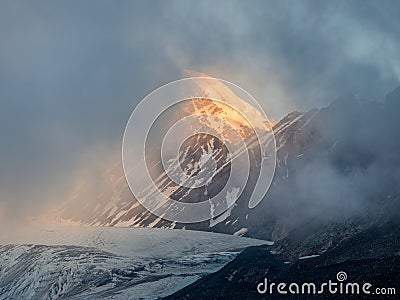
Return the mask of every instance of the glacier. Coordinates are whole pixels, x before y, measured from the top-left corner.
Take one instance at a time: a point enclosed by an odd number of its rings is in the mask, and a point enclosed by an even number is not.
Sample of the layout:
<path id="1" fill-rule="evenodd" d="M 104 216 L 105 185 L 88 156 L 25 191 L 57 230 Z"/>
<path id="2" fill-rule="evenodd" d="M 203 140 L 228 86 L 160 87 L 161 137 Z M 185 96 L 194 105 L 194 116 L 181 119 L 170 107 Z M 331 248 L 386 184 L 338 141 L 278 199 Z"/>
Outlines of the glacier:
<path id="1" fill-rule="evenodd" d="M 206 232 L 199 232 L 187 230 L 179 230 L 147 228 L 99 227 L 54 225 L 36 229 L 23 233 L 0 233 L 0 299 L 159 299 L 175 292 L 192 283 L 204 275 L 217 271 L 231 260 L 245 247 L 266 244 L 266 241 Z"/>

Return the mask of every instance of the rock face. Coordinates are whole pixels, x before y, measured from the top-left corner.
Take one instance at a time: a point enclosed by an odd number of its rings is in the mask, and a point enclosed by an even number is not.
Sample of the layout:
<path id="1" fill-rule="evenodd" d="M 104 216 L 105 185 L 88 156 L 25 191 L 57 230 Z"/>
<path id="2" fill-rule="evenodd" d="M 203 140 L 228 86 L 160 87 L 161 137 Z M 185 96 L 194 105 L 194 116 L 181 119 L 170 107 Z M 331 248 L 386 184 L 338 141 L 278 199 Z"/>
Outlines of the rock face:
<path id="1" fill-rule="evenodd" d="M 261 204 L 255 209 L 249 209 L 244 195 L 231 210 L 209 222 L 187 225 L 186 228 L 249 236 L 276 241 L 273 246 L 250 248 L 217 273 L 209 275 L 174 295 L 170 299 L 251 299 L 261 296 L 255 291 L 256 286 L 265 276 L 276 282 L 321 282 L 335 278 L 337 272 L 345 270 L 352 282 L 370 282 L 376 287 L 395 287 L 399 293 L 400 215 L 400 120 L 398 116 L 400 109 L 400 87 L 389 94 L 384 102 L 369 102 L 354 96 L 344 96 L 324 109 L 290 113 L 273 127 L 277 148 L 277 165 L 275 175 L 269 192 Z M 112 192 L 101 195 L 106 200 L 94 210 L 95 214 L 85 214 L 83 218 L 68 211 L 67 206 L 63 212 L 63 217 L 88 224 L 107 225 L 117 225 L 182 228 L 183 224 L 170 223 L 157 218 L 146 211 L 133 199 L 123 179 L 120 166 L 116 166 L 114 170 L 104 177 L 104 182 L 111 182 Z M 198 154 L 194 151 L 189 159 L 197 159 Z M 197 146 L 204 145 L 207 141 L 197 140 Z M 218 179 L 222 182 L 226 179 L 222 174 Z M 189 197 L 185 201 L 197 201 Z"/>
<path id="2" fill-rule="evenodd" d="M 335 281 L 338 271 L 347 272 L 348 279 L 344 282 L 371 283 L 373 292 L 378 288 L 394 288 L 397 295 L 359 295 L 355 296 L 325 293 L 315 297 L 319 299 L 369 299 L 380 298 L 397 299 L 400 288 L 400 200 L 399 196 L 400 170 L 400 143 L 399 134 L 400 88 L 389 94 L 383 103 L 366 102 L 354 97 L 341 98 L 325 109 L 315 112 L 304 127 L 298 122 L 293 124 L 290 131 L 286 129 L 286 142 L 278 151 L 279 165 L 273 186 L 268 196 L 271 200 L 264 203 L 273 206 L 270 227 L 264 226 L 266 236 L 277 240 L 273 246 L 251 247 L 218 272 L 205 277 L 171 296 L 167 299 L 191 299 L 195 294 L 197 299 L 253 299 L 264 298 L 277 299 L 284 298 L 295 299 L 300 298 L 309 299 L 311 295 L 259 295 L 256 286 L 266 278 L 272 282 L 312 282 L 318 285 L 329 280 Z M 257 234 L 261 231 L 248 230 L 248 234 Z"/>
<path id="3" fill-rule="evenodd" d="M 397 115 L 400 105 L 400 93 L 398 89 L 387 96 L 386 102 L 368 102 L 353 96 L 342 97 L 327 107 L 319 110 L 315 109 L 307 112 L 292 112 L 273 127 L 276 141 L 277 155 L 277 163 L 275 175 L 269 192 L 261 204 L 254 209 L 248 209 L 248 192 L 244 192 L 232 209 L 210 221 L 194 224 L 180 224 L 165 221 L 149 213 L 134 198 L 127 187 L 120 164 L 116 164 L 112 169 L 101 175 L 100 182 L 82 187 L 61 211 L 62 218 L 80 223 L 92 225 L 184 228 L 241 235 L 277 241 L 284 238 L 301 227 L 310 227 L 351 216 L 361 216 L 368 213 L 378 214 L 388 202 L 396 201 L 398 195 L 400 134 L 398 129 L 399 123 Z M 188 141 L 193 151 L 182 152 L 182 168 L 193 167 L 205 151 L 222 163 L 227 149 L 217 142 L 205 136 Z M 208 190 L 200 189 L 189 192 L 184 189 L 173 190 L 172 197 L 185 202 L 193 202 L 200 201 L 217 192 L 226 181 L 230 168 L 227 163 L 218 174 L 218 178 Z M 96 200 L 94 204 L 86 200 L 94 195 Z M 257 154 L 252 157 L 257 161 Z M 78 211 L 72 208 L 79 207 Z"/>
<path id="4" fill-rule="evenodd" d="M 257 292 L 257 285 L 266 278 L 270 282 L 281 283 L 315 283 L 317 287 L 330 280 L 337 282 L 336 277 L 339 272 L 345 272 L 348 276 L 346 282 L 363 284 L 367 282 L 371 284 L 371 292 L 375 294 L 375 288 L 386 288 L 386 293 L 391 295 L 379 295 L 380 299 L 397 299 L 400 286 L 400 205 L 392 203 L 384 214 L 372 215 L 356 218 L 350 217 L 340 222 L 334 222 L 319 226 L 302 227 L 292 233 L 287 237 L 271 246 L 263 246 L 251 247 L 242 252 L 239 256 L 216 273 L 209 275 L 165 299 L 263 299 L 267 298 L 274 299 L 308 299 L 312 297 L 324 299 L 377 299 L 377 294 L 367 295 L 363 294 L 355 295 L 331 294 L 326 292 L 318 296 L 286 294 L 281 296 L 276 290 L 272 294 L 262 295 Z"/>
<path id="5" fill-rule="evenodd" d="M 246 143 L 250 161 L 249 180 L 240 198 L 232 208 L 211 220 L 194 224 L 181 224 L 160 219 L 150 213 L 134 198 L 127 185 L 123 174 L 122 165 L 118 162 L 109 170 L 99 175 L 99 179 L 88 184 L 82 184 L 67 203 L 61 209 L 60 214 L 62 219 L 88 225 L 119 226 L 182 228 L 250 236 L 255 237 L 270 238 L 272 234 L 267 234 L 264 227 L 260 232 L 257 228 L 267 222 L 272 231 L 276 220 L 267 212 L 260 221 L 256 209 L 249 209 L 248 200 L 256 182 L 259 170 L 260 150 L 254 139 L 254 131 L 244 126 L 239 129 Z M 151 169 L 152 176 L 163 191 L 168 193 L 173 199 L 188 203 L 204 201 L 218 193 L 226 183 L 229 177 L 231 169 L 230 159 L 227 148 L 222 141 L 207 135 L 197 135 L 185 141 L 181 148 L 181 168 L 189 175 L 198 173 L 199 163 L 205 154 L 211 157 L 216 161 L 217 175 L 209 186 L 192 190 L 182 187 L 178 188 L 169 182 L 167 174 L 160 167 L 160 162 Z M 284 173 L 287 167 L 286 163 L 287 153 L 283 150 L 293 146 L 289 140 L 297 127 L 305 126 L 318 110 L 313 110 L 307 113 L 299 112 L 291 113 L 275 126 L 274 130 L 277 141 L 278 155 L 277 174 Z M 227 129 L 222 135 L 227 139 L 232 135 Z M 209 113 L 211 109 L 206 105 L 202 105 L 206 107 L 205 112 Z M 203 165 L 202 169 L 207 171 L 207 165 Z M 96 199 L 93 202 L 87 199 Z"/>
<path id="6" fill-rule="evenodd" d="M 325 258 L 335 256 L 335 252 L 329 252 L 319 257 L 300 260 L 290 265 L 279 260 L 264 247 L 250 247 L 244 251 L 236 258 L 216 273 L 205 276 L 194 283 L 165 299 L 287 299 L 308 299 L 312 298 L 321 299 L 377 299 L 397 299 L 398 295 L 400 275 L 398 268 L 400 261 L 400 255 L 378 258 L 347 260 L 339 263 L 325 264 Z M 302 295 L 289 293 L 282 295 L 277 292 L 276 287 L 271 294 L 260 294 L 257 290 L 257 285 L 266 279 L 271 283 L 296 283 L 301 287 L 303 283 L 314 283 L 318 292 L 322 283 L 326 283 L 330 280 L 338 283 L 336 277 L 339 272 L 346 272 L 348 283 L 359 283 L 360 291 L 363 283 L 369 283 L 373 286 L 370 289 L 371 295 L 360 294 L 356 295 L 348 294 L 330 294 L 325 288 L 325 292 L 319 295 L 309 294 Z M 390 295 L 378 296 L 374 293 L 376 287 L 393 289 Z"/>

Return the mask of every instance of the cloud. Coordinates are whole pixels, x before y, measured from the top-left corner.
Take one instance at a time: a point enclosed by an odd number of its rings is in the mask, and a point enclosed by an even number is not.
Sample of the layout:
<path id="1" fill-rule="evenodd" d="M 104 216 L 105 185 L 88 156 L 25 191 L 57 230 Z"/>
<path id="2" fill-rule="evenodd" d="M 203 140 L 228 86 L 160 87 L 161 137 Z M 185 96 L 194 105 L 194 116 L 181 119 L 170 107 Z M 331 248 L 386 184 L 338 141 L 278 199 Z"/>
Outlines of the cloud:
<path id="1" fill-rule="evenodd" d="M 125 124 L 135 104 L 155 88 L 181 77 L 183 69 L 193 69 L 236 83 L 247 90 L 260 101 L 271 119 L 279 119 L 291 110 L 325 106 L 343 93 L 359 93 L 374 99 L 380 99 L 399 82 L 400 64 L 398 55 L 400 28 L 396 13 L 400 7 L 398 2 L 354 1 L 323 2 L 317 1 L 254 1 L 250 4 L 239 1 L 214 2 L 210 1 L 137 2 L 120 1 L 116 3 L 101 0 L 95 3 L 39 1 L 34 5 L 28 2 L 5 2 L 0 4 L 0 131 L 2 141 L 0 179 L 0 195 L 3 206 L 14 207 L 14 211 L 29 210 L 62 193 L 81 164 L 85 164 L 84 156 L 92 149 L 114 147 L 120 143 Z M 95 151 L 92 155 L 104 155 Z"/>
<path id="2" fill-rule="evenodd" d="M 393 10 L 398 4 L 392 2 L 393 7 L 379 3 L 366 1 L 323 3 L 316 1 L 291 2 L 287 1 L 271 2 L 253 2 L 251 6 L 241 2 L 230 2 L 216 7 L 212 2 L 203 2 L 197 5 L 190 3 L 168 6 L 169 20 L 175 24 L 173 28 L 186 28 L 169 34 L 173 37 L 167 45 L 168 51 L 177 65 L 200 70 L 238 83 L 257 94 L 257 98 L 266 106 L 273 118 L 279 118 L 289 110 L 324 106 L 344 93 L 356 93 L 368 96 L 376 100 L 383 98 L 386 92 L 396 86 L 400 82 L 399 71 L 400 62 L 397 53 L 399 46 L 399 29 Z"/>

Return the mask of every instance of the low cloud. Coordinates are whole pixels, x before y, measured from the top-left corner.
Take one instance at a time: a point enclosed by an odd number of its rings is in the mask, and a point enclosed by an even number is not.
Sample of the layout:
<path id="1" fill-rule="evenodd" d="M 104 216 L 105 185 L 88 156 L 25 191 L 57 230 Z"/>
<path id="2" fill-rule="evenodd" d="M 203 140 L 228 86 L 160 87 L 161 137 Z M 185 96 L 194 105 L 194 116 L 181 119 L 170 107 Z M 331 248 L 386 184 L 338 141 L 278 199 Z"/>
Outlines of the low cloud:
<path id="1" fill-rule="evenodd" d="M 398 55 L 400 31 L 397 13 L 400 2 L 356 1 L 323 2 L 317 1 L 256 1 L 249 4 L 237 1 L 215 2 L 210 1 L 192 2 L 183 1 L 142 3 L 100 1 L 95 4 L 72 2 L 39 1 L 33 5 L 28 2 L 5 2 L 0 5 L 0 102 L 0 133 L 1 139 L 0 200 L 4 218 L 29 215 L 33 211 L 42 210 L 48 203 L 62 199 L 81 168 L 92 165 L 81 156 L 95 148 L 109 148 L 119 147 L 125 125 L 134 106 L 148 93 L 165 83 L 180 78 L 184 69 L 193 69 L 233 82 L 243 87 L 259 100 L 271 119 L 278 120 L 291 110 L 325 106 L 337 97 L 348 92 L 364 95 L 373 100 L 382 99 L 387 91 L 398 85 L 400 77 L 400 64 Z"/>

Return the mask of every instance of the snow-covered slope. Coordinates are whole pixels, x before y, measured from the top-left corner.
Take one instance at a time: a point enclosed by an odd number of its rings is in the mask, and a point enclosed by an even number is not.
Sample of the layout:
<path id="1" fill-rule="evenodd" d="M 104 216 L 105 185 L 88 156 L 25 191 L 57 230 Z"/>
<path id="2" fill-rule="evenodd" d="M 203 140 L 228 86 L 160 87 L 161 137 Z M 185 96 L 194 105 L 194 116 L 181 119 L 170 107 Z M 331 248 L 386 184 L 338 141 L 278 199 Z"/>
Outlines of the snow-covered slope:
<path id="1" fill-rule="evenodd" d="M 247 203 L 251 191 L 258 174 L 256 168 L 251 168 L 248 186 L 234 206 L 223 214 L 211 220 L 195 224 L 181 224 L 164 220 L 153 215 L 143 208 L 131 193 L 124 177 L 121 163 L 117 163 L 101 175 L 100 182 L 88 183 L 79 187 L 68 202 L 57 212 L 62 222 L 74 222 L 78 224 L 114 226 L 148 227 L 169 228 L 183 228 L 197 230 L 218 232 L 241 235 L 245 235 L 266 238 L 261 234 L 257 234 L 251 228 L 255 220 L 260 218 L 256 213 L 256 209 L 249 209 Z M 197 136 L 187 142 L 191 149 L 181 152 L 182 167 L 196 167 L 196 161 L 199 161 L 204 152 L 215 158 L 218 164 L 219 171 L 218 178 L 208 190 L 198 189 L 190 191 L 186 189 L 169 186 L 163 187 L 174 197 L 184 202 L 204 201 L 211 193 L 216 192 L 224 185 L 229 175 L 230 168 L 229 164 L 224 164 L 226 157 L 226 149 L 222 145 L 206 136 L 201 137 Z M 316 109 L 307 113 L 295 112 L 288 115 L 274 127 L 277 151 L 277 171 L 280 175 L 282 169 L 286 173 L 285 157 L 292 146 L 290 142 L 296 132 L 300 130 L 304 132 L 317 111 Z M 166 179 L 167 173 L 163 173 L 157 178 L 161 185 Z M 250 153 L 252 163 L 257 164 L 257 159 L 255 151 Z M 86 199 L 96 199 L 95 204 Z"/>
<path id="2" fill-rule="evenodd" d="M 9 236 L 3 233 L 0 249 L 0 299 L 155 299 L 170 294 L 191 283 L 203 275 L 216 271 L 236 256 L 239 250 L 247 246 L 264 244 L 264 241 L 217 234 L 179 230 L 132 228 L 53 226 L 32 231 L 27 234 Z"/>

